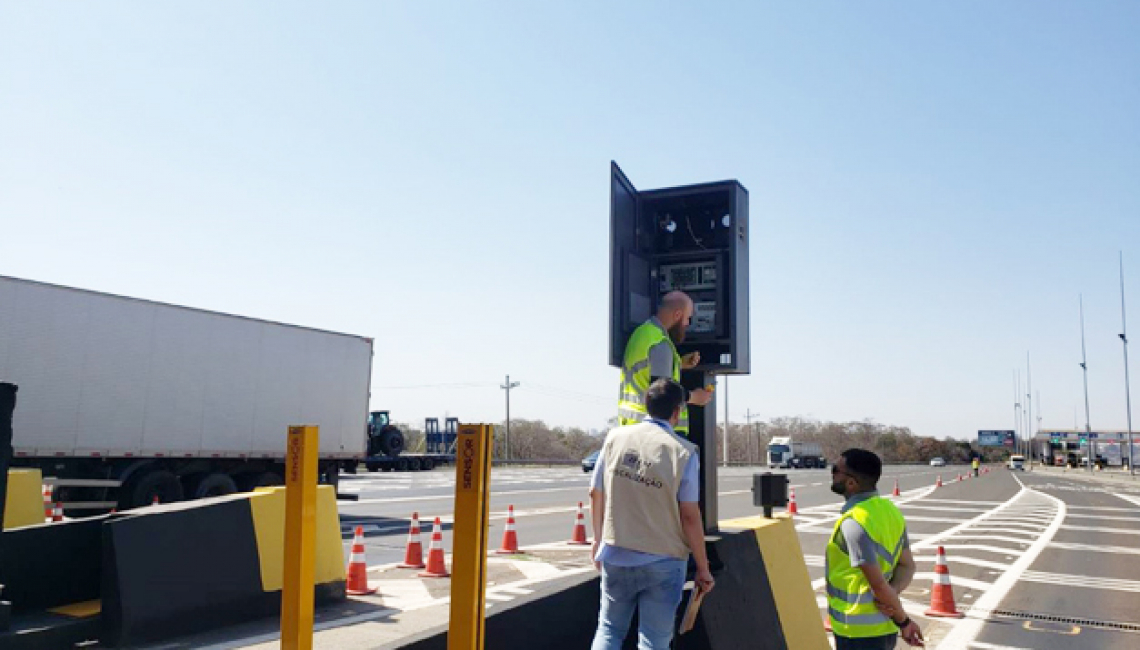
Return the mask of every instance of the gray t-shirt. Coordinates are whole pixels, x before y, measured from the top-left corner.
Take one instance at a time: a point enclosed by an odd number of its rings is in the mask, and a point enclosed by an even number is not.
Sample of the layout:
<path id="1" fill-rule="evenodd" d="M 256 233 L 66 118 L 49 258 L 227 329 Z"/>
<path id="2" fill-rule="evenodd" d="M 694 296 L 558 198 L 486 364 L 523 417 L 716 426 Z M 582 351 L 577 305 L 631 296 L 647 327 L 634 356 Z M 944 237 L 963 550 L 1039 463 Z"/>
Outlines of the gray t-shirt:
<path id="1" fill-rule="evenodd" d="M 859 523 L 853 518 L 846 518 L 840 526 L 841 536 L 836 541 L 837 545 L 849 555 L 851 568 L 855 568 L 861 565 L 877 562 L 876 543 Z M 856 504 L 867 499 L 878 496 L 877 491 L 871 491 L 854 495 L 848 500 L 841 511 L 841 514 L 847 512 Z M 904 529 L 902 540 L 903 549 L 909 548 L 908 532 Z"/>
<path id="2" fill-rule="evenodd" d="M 667 339 L 650 348 L 648 358 L 650 365 L 650 374 L 651 378 L 672 378 L 674 365 L 674 350 L 671 344 Z M 659 328 L 668 337 L 668 333 L 660 322 L 655 316 L 651 318 L 651 322 Z"/>

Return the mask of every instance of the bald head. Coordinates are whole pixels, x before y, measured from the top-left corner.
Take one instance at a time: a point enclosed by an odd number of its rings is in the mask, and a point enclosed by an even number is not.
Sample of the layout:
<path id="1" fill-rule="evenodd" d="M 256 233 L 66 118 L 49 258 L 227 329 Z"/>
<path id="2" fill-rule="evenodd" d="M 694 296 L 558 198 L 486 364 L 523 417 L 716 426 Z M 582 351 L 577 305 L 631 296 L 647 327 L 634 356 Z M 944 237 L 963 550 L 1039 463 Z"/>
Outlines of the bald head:
<path id="1" fill-rule="evenodd" d="M 681 291 L 673 291 L 666 294 L 662 299 L 657 314 L 658 319 L 671 336 L 674 342 L 678 344 L 684 340 L 686 330 L 693 312 L 693 301 L 688 295 Z"/>

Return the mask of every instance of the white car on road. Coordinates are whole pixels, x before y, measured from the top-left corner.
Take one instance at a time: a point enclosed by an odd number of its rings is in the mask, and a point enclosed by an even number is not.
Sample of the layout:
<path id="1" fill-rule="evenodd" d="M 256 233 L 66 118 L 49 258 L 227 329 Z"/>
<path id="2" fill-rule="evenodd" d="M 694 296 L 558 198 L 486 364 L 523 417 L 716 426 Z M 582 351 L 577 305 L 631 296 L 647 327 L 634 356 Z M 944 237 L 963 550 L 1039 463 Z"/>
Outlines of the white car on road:
<path id="1" fill-rule="evenodd" d="M 943 467 L 946 465 L 946 461 L 941 457 L 935 457 L 930 460 L 930 466 L 935 467 Z"/>

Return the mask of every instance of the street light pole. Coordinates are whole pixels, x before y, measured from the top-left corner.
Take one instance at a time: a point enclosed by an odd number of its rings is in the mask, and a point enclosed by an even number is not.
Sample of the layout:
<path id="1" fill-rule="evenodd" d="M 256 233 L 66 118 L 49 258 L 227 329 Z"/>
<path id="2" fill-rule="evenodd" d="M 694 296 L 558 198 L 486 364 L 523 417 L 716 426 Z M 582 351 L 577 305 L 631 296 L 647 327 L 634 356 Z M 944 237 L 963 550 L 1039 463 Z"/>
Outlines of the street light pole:
<path id="1" fill-rule="evenodd" d="M 511 457 L 510 448 L 510 393 L 511 389 L 518 387 L 521 382 L 511 382 L 508 374 L 506 376 L 505 383 L 499 387 L 505 390 L 506 400 L 506 420 L 505 437 L 504 458 L 509 461 Z"/>
<path id="2" fill-rule="evenodd" d="M 1085 341 L 1085 336 L 1083 312 L 1083 293 L 1080 297 L 1081 344 L 1082 342 L 1082 361 L 1080 365 L 1083 371 L 1085 408 L 1086 414 L 1086 457 L 1088 461 L 1089 472 L 1092 472 L 1093 453 L 1094 449 L 1094 443 L 1091 437 L 1090 410 L 1089 405 L 1087 373 L 1087 361 Z"/>
<path id="3" fill-rule="evenodd" d="M 1122 251 L 1120 251 L 1120 281 L 1122 308 L 1122 331 L 1119 335 L 1123 345 L 1125 380 L 1127 427 L 1127 438 L 1129 465 L 1129 472 L 1131 476 L 1135 476 L 1134 466 L 1132 432 L 1128 351 L 1128 341 L 1126 333 L 1126 320 L 1124 283 Z"/>
<path id="4" fill-rule="evenodd" d="M 1021 404 L 1019 400 L 1021 395 L 1021 371 L 1013 371 L 1013 437 L 1016 441 L 1016 445 L 1012 447 L 1016 449 L 1021 449 Z"/>
<path id="5" fill-rule="evenodd" d="M 1032 394 L 1031 383 L 1031 373 L 1030 354 L 1027 350 L 1027 386 L 1026 384 L 1027 413 L 1026 454 L 1030 469 L 1032 469 L 1032 446 L 1034 441 L 1033 424 Z"/>

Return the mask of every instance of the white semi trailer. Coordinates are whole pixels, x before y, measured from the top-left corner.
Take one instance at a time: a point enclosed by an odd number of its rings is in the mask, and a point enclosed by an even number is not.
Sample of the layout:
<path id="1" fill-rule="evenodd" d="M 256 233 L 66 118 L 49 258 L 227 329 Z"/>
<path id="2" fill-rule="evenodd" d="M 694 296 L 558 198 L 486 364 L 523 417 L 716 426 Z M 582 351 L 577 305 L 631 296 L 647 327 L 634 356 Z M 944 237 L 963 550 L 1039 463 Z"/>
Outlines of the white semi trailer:
<path id="1" fill-rule="evenodd" d="M 818 443 L 797 441 L 790 437 L 773 437 L 770 441 L 768 447 L 768 464 L 770 468 L 823 468 L 827 466 L 821 447 Z"/>
<path id="2" fill-rule="evenodd" d="M 219 495 L 282 483 L 286 434 L 289 424 L 319 425 L 319 471 L 322 482 L 336 484 L 340 465 L 353 466 L 365 456 L 372 357 L 372 339 L 0 276 L 0 380 L 20 386 L 13 422 L 14 466 L 39 467 L 69 514 L 77 515 L 165 502 Z"/>

